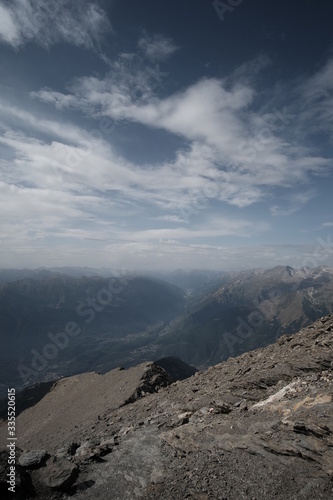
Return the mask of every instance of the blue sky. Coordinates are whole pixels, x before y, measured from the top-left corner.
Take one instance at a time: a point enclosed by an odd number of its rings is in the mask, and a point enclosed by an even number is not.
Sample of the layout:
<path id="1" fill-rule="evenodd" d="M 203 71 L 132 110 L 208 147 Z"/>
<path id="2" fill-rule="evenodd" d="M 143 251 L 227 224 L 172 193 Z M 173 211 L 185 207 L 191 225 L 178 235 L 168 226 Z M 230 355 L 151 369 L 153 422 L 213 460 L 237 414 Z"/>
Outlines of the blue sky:
<path id="1" fill-rule="evenodd" d="M 110 1 L 66 0 L 1 0 L 0 5 L 0 184 L 1 226 L 0 267 L 81 266 L 144 269 L 202 268 L 227 269 L 289 265 L 297 266 L 333 265 L 332 163 L 333 113 L 333 43 L 331 25 L 333 5 L 325 1 L 203 0 L 114 0 Z"/>

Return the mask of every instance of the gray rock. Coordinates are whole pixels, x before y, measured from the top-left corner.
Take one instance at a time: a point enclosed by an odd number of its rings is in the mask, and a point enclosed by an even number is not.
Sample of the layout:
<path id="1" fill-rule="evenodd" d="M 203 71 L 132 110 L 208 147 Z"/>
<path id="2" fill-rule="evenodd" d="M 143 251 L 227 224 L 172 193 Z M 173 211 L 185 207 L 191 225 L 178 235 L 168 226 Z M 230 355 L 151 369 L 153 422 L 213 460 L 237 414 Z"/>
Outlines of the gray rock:
<path id="1" fill-rule="evenodd" d="M 19 458 L 18 461 L 21 466 L 27 468 L 36 467 L 42 465 L 42 464 L 46 459 L 48 455 L 46 450 L 33 450 L 31 451 L 23 452 Z"/>
<path id="2" fill-rule="evenodd" d="M 212 409 L 211 411 L 217 414 L 227 414 L 231 412 L 232 410 L 230 406 L 224 402 L 222 401 L 213 401 L 211 404 Z"/>
<path id="3" fill-rule="evenodd" d="M 98 459 L 110 453 L 115 445 L 115 437 L 110 437 L 112 438 L 102 440 L 100 443 L 96 440 L 86 441 L 81 444 L 76 450 L 74 457 L 75 462 L 81 462 L 88 461 L 94 459 Z M 128 430 L 124 428 L 125 430 L 123 433 L 124 435 L 128 433 Z"/>
<path id="4" fill-rule="evenodd" d="M 99 448 L 99 455 L 102 457 L 110 453 L 113 449 L 115 445 L 115 439 L 116 438 L 112 437 L 109 439 L 104 440 L 100 443 Z"/>
<path id="5" fill-rule="evenodd" d="M 38 476 L 41 483 L 46 486 L 52 489 L 62 491 L 68 491 L 73 484 L 77 479 L 79 470 L 77 466 L 71 462 L 64 458 L 60 457 L 52 457 L 46 464 L 46 466 L 38 471 Z"/>

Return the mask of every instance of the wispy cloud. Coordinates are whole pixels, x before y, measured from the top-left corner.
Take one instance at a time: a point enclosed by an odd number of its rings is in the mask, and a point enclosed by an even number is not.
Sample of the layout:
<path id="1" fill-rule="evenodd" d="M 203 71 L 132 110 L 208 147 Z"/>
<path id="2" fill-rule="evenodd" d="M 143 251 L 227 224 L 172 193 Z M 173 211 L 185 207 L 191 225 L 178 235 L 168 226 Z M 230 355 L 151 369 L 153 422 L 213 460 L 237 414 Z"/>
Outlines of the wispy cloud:
<path id="1" fill-rule="evenodd" d="M 46 239 L 76 241 L 90 240 L 94 241 L 129 240 L 136 242 L 183 241 L 196 241 L 227 236 L 247 237 L 267 229 L 267 224 L 259 221 L 253 222 L 241 217 L 221 215 L 217 218 L 207 216 L 204 223 L 189 227 L 184 224 L 181 208 L 192 204 L 193 189 L 201 190 L 211 182 L 210 175 L 217 177 L 212 162 L 214 153 L 207 147 L 194 143 L 190 149 L 179 152 L 174 162 L 139 167 L 116 154 L 106 138 L 96 139 L 77 126 L 44 119 L 36 115 L 18 110 L 15 106 L 1 103 L 3 121 L 8 115 L 15 121 L 16 129 L 28 126 L 29 134 L 8 128 L 0 138 L 0 143 L 11 151 L 11 158 L 1 161 L 0 208 L 6 223 L 2 225 L 1 237 L 4 247 L 17 245 L 19 241 L 40 242 Z M 138 230 L 136 222 L 140 217 L 144 222 Z M 41 130 L 49 139 L 40 139 Z M 203 160 L 207 168 L 202 172 Z M 230 188 L 224 188 L 226 197 Z"/>
<path id="2" fill-rule="evenodd" d="M 331 91 L 333 87 L 333 60 L 329 59 L 323 67 L 321 68 L 305 82 L 301 86 L 303 90 L 305 96 L 309 99 L 321 99 L 329 97 Z"/>
<path id="3" fill-rule="evenodd" d="M 162 98 L 158 96 L 159 86 L 153 85 L 151 72 L 136 69 L 131 72 L 132 62 L 116 61 L 118 71 L 109 73 L 105 78 L 83 78 L 75 82 L 69 94 L 60 94 L 48 89 L 43 89 L 33 94 L 35 98 L 63 107 L 68 106 L 83 110 L 91 116 L 104 115 L 116 121 L 126 121 L 139 124 L 152 129 L 160 129 L 184 139 L 189 146 L 178 152 L 177 161 L 172 172 L 177 178 L 176 167 L 183 168 L 188 160 L 192 163 L 186 167 L 201 180 L 187 187 L 204 190 L 209 183 L 218 184 L 219 199 L 236 206 L 243 207 L 265 199 L 272 187 L 288 188 L 308 182 L 313 175 L 325 173 L 331 162 L 326 158 L 316 155 L 311 148 L 287 139 L 289 129 L 296 124 L 282 119 L 255 107 L 257 93 L 253 85 L 239 81 L 230 85 L 230 81 L 213 78 L 202 79 L 181 91 Z M 266 65 L 266 59 L 256 62 L 258 67 Z M 244 65 L 240 74 L 247 72 Z M 182 176 L 181 185 L 185 187 Z M 277 208 L 271 212 L 277 214 Z M 302 205 L 298 201 L 295 206 Z M 279 126 L 274 125 L 280 120 Z"/>
<path id="4" fill-rule="evenodd" d="M 20 29 L 16 22 L 14 17 L 10 9 L 4 5 L 0 3 L 0 36 L 1 40 L 15 47 L 17 46 L 20 38 Z"/>
<path id="5" fill-rule="evenodd" d="M 17 50 L 29 42 L 34 42 L 46 48 L 60 42 L 64 42 L 79 46 L 90 48 L 99 43 L 103 34 L 111 29 L 111 25 L 105 12 L 94 2 L 87 3 L 82 0 L 71 2 L 67 0 L 51 0 L 47 2 L 43 0 L 13 0 L 9 2 L 1 2 L 0 7 L 0 40 Z"/>
<path id="6" fill-rule="evenodd" d="M 318 229 L 325 229 L 333 227 L 333 221 L 328 221 L 330 222 L 325 222 L 320 225 Z"/>
<path id="7" fill-rule="evenodd" d="M 172 39 L 159 35 L 150 36 L 145 32 L 142 37 L 139 38 L 138 42 L 138 46 L 143 55 L 152 61 L 161 61 L 166 59 L 178 49 L 177 45 L 173 41 Z"/>
<path id="8" fill-rule="evenodd" d="M 316 196 L 316 190 L 312 189 L 304 192 L 293 193 L 285 203 L 283 207 L 276 205 L 270 207 L 270 211 L 272 216 L 287 216 L 300 210 L 312 199 Z"/>
<path id="9" fill-rule="evenodd" d="M 298 86 L 297 90 L 300 94 L 303 100 L 303 106 L 299 114 L 299 122 L 302 127 L 303 134 L 307 135 L 320 132 L 330 135 L 331 141 L 333 138 L 333 59 L 331 58 L 314 74 Z"/>

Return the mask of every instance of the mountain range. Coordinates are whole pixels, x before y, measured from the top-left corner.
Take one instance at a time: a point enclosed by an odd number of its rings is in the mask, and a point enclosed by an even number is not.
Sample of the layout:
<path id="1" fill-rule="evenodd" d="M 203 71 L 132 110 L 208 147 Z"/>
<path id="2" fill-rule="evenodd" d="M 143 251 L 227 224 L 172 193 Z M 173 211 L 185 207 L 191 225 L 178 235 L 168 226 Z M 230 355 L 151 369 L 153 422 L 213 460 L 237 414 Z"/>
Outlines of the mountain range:
<path id="1" fill-rule="evenodd" d="M 0 388 L 4 394 L 9 384 L 19 388 L 93 370 L 103 373 L 119 366 L 127 368 L 151 359 L 156 360 L 167 357 L 178 357 L 190 365 L 202 369 L 256 348 L 268 345 L 285 333 L 292 333 L 333 310 L 333 270 L 327 267 L 295 269 L 279 266 L 269 270 L 259 269 L 241 272 L 179 271 L 158 276 L 122 275 L 108 277 L 95 274 L 93 269 L 76 268 L 68 270 L 72 276 L 63 274 L 63 270 L 37 270 L 22 279 L 13 280 L 21 275 L 15 270 L 0 272 L 0 280 L 10 280 L 0 285 L 0 329 L 1 355 Z M 108 270 L 100 270 L 101 275 Z"/>
<path id="2" fill-rule="evenodd" d="M 286 332 L 293 333 L 322 316 L 331 313 L 333 309 L 333 269 L 326 267 L 296 270 L 290 267 L 279 266 L 268 270 L 259 269 L 237 273 L 225 273 L 210 291 L 189 302 L 186 313 L 178 318 L 162 332 L 161 336 L 155 344 L 151 346 L 151 352 L 160 355 L 172 355 L 176 354 L 188 363 L 203 368 L 244 352 L 267 345 L 273 342 Z"/>

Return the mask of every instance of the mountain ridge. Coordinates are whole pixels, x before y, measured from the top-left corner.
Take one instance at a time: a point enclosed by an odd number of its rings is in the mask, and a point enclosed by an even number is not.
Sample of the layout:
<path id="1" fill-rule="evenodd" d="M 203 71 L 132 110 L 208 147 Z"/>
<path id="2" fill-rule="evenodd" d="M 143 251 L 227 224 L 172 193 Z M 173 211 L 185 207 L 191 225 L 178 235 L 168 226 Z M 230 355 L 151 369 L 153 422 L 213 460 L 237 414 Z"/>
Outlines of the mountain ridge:
<path id="1" fill-rule="evenodd" d="M 163 335 L 155 344 L 157 355 L 172 355 L 176 353 L 186 362 L 201 368 L 218 363 L 222 360 L 271 343 L 286 332 L 295 332 L 320 317 L 333 311 L 333 269 L 326 267 L 296 270 L 288 266 L 278 266 L 272 269 L 259 269 L 223 275 L 221 285 L 193 302 L 184 315 L 166 330 Z"/>

